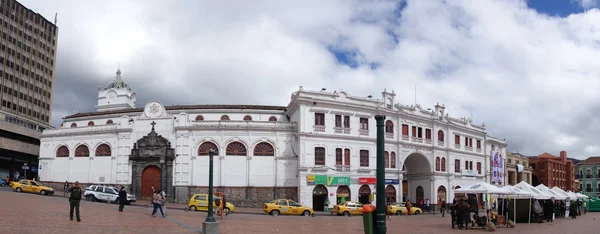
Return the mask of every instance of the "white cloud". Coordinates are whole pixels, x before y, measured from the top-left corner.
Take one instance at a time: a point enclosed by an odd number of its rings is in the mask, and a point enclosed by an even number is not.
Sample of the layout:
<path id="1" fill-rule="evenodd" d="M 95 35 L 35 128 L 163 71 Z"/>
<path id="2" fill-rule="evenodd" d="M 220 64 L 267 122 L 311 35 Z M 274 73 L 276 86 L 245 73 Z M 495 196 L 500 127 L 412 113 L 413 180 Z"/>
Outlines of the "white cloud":
<path id="1" fill-rule="evenodd" d="M 525 1 L 409 1 L 398 19 L 395 11 L 399 3 L 392 1 L 224 1 L 179 1 L 175 4 L 166 4 L 162 1 L 104 1 L 97 3 L 64 0 L 50 3 L 30 0 L 22 0 L 23 4 L 50 17 L 59 12 L 59 39 L 57 85 L 88 85 L 64 91 L 90 89 L 84 93 L 85 105 L 65 94 L 57 93 L 53 118 L 56 125 L 63 113 L 77 107 L 81 111 L 93 110 L 96 85 L 104 85 L 113 78 L 117 63 L 121 62 L 124 76 L 141 99 L 159 99 L 168 104 L 199 103 L 246 103 L 286 105 L 291 92 L 301 85 L 307 88 L 343 89 L 355 95 L 378 95 L 384 88 L 396 90 L 398 101 L 404 104 L 414 103 L 414 85 L 418 88 L 418 102 L 429 108 L 437 102 L 444 103 L 453 117 L 470 116 L 471 110 L 477 123 L 485 122 L 491 135 L 507 139 L 511 149 L 531 155 L 547 152 L 556 154 L 566 149 L 571 157 L 600 153 L 600 143 L 596 142 L 600 128 L 588 123 L 598 123 L 600 71 L 600 11 L 592 9 L 584 13 L 556 19 L 527 8 Z M 360 67 L 353 69 L 337 62 L 334 55 L 329 52 L 330 47 L 342 50 L 355 50 Z M 79 71 L 70 66 L 73 60 L 90 68 Z M 594 1 L 578 1 L 584 9 L 596 6 Z M 69 77 L 75 74 L 91 74 L 85 83 L 82 77 Z M 380 63 L 378 69 L 370 70 L 369 63 Z M 396 44 L 390 32 L 398 36 Z"/>

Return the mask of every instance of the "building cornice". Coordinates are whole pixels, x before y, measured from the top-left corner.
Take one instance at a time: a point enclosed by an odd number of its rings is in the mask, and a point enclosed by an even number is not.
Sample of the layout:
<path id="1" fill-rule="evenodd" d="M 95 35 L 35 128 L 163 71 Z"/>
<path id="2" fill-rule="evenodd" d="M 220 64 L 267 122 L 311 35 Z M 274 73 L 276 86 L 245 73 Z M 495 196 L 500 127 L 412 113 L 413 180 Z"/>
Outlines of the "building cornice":
<path id="1" fill-rule="evenodd" d="M 175 130 L 187 130 L 191 131 L 196 130 L 247 130 L 270 131 L 285 131 L 292 132 L 297 131 L 296 123 L 285 122 L 265 121 L 197 121 L 192 123 L 192 125 L 188 126 L 175 126 Z"/>
<path id="2" fill-rule="evenodd" d="M 45 130 L 43 133 L 41 138 L 54 137 L 73 136 L 86 135 L 103 134 L 124 133 L 122 132 L 129 133 L 134 130 L 130 127 L 121 127 L 117 125 L 100 125 L 98 126 L 86 126 L 74 128 L 68 128 Z"/>

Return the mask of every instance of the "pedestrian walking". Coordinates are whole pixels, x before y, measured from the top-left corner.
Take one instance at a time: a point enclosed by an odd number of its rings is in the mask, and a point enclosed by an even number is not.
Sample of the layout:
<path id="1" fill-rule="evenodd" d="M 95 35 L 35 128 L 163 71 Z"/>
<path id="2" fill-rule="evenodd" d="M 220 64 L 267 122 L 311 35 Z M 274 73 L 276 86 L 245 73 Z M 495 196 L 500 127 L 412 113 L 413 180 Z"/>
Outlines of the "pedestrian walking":
<path id="1" fill-rule="evenodd" d="M 162 208 L 163 202 L 163 201 L 162 197 L 160 193 L 160 190 L 156 190 L 154 194 L 153 193 L 153 198 L 152 203 L 154 207 L 153 210 L 151 217 L 156 217 L 155 215 L 157 210 L 160 209 L 161 215 L 162 213 L 163 219 L 165 216 Z"/>
<path id="2" fill-rule="evenodd" d="M 442 198 L 441 202 L 441 206 L 440 210 L 442 214 L 442 217 L 445 217 L 446 205 L 445 199 L 444 201 Z"/>
<path id="3" fill-rule="evenodd" d="M 455 224 L 460 227 L 460 224 L 459 224 L 457 219 L 458 215 L 458 207 L 459 209 L 457 202 L 455 198 L 453 201 L 453 203 L 450 208 L 451 209 L 450 213 L 451 217 L 451 225 L 453 229 L 455 228 Z"/>
<path id="4" fill-rule="evenodd" d="M 411 208 L 412 204 L 411 204 L 410 200 L 407 200 L 406 204 L 407 214 L 409 216 L 411 216 Z"/>
<path id="5" fill-rule="evenodd" d="M 63 189 L 64 193 L 65 198 L 68 194 L 69 186 L 69 185 L 68 181 L 65 181 L 64 186 L 64 191 Z"/>
<path id="6" fill-rule="evenodd" d="M 73 214 L 75 210 L 77 221 L 77 222 L 81 222 L 80 213 L 80 203 L 82 195 L 83 192 L 79 186 L 79 182 L 77 180 L 74 185 L 74 186 L 69 189 L 70 197 L 69 196 L 70 210 L 70 220 L 73 220 Z"/>
<path id="7" fill-rule="evenodd" d="M 118 196 L 119 202 L 119 212 L 123 212 L 124 207 L 127 202 L 127 193 L 124 188 L 124 186 L 122 186 L 119 192 L 119 198 Z"/>
<path id="8" fill-rule="evenodd" d="M 162 208 L 164 216 L 167 216 L 166 202 L 166 194 L 164 190 L 161 191 L 162 203 Z"/>

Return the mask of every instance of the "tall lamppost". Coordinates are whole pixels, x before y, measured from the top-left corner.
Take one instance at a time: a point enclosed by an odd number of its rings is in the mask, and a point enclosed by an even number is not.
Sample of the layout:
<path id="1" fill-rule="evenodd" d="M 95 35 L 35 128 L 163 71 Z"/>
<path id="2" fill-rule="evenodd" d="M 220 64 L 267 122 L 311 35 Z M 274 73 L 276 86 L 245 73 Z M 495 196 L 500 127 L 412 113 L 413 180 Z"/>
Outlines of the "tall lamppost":
<path id="1" fill-rule="evenodd" d="M 214 149 L 209 150 L 209 177 L 208 206 L 208 215 L 206 219 L 205 218 L 205 222 L 212 222 L 212 223 L 216 222 L 215 218 L 213 216 L 213 165 Z"/>
<path id="2" fill-rule="evenodd" d="M 375 222 L 374 233 L 379 234 L 386 234 L 387 230 L 386 225 L 386 211 L 387 205 L 386 205 L 385 182 L 385 162 L 384 158 L 385 144 L 385 122 L 386 116 L 382 115 L 376 115 L 375 118 L 376 119 L 377 133 L 376 152 L 377 156 L 376 179 L 376 193 L 377 191 L 376 201 Z"/>

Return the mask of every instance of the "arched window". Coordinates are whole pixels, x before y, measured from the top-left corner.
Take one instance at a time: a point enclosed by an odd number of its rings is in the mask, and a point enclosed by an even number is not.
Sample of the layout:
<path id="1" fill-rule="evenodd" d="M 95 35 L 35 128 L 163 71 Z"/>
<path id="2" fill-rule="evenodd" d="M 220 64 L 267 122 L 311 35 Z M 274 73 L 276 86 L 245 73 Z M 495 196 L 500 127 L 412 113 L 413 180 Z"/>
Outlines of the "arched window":
<path id="1" fill-rule="evenodd" d="M 390 164 L 391 168 L 396 168 L 396 156 L 395 152 L 391 152 L 390 157 L 391 164 L 390 162 Z"/>
<path id="2" fill-rule="evenodd" d="M 248 115 L 247 115 L 245 116 L 244 116 L 243 120 L 246 121 L 252 121 L 252 117 Z"/>
<path id="3" fill-rule="evenodd" d="M 440 158 L 438 157 L 436 157 L 436 164 L 435 169 L 436 171 L 440 171 Z"/>
<path id="4" fill-rule="evenodd" d="M 226 148 L 226 155 L 230 155 L 245 156 L 247 155 L 247 150 L 245 145 L 239 142 L 232 142 L 228 144 Z"/>
<path id="5" fill-rule="evenodd" d="M 201 144 L 198 149 L 198 155 L 201 156 L 208 156 L 211 149 L 214 150 L 214 155 L 219 155 L 219 149 L 217 145 L 215 143 L 211 142 L 205 142 Z"/>
<path id="6" fill-rule="evenodd" d="M 269 119 L 269 121 L 277 121 L 277 117 L 273 116 L 272 115 Z"/>
<path id="7" fill-rule="evenodd" d="M 73 127 L 77 127 L 77 124 L 76 123 L 72 123 L 71 125 L 72 129 Z"/>
<path id="8" fill-rule="evenodd" d="M 254 147 L 254 153 L 253 151 L 254 156 L 274 156 L 274 147 L 270 144 L 266 142 L 261 142 Z"/>
<path id="9" fill-rule="evenodd" d="M 385 132 L 388 133 L 393 133 L 394 131 L 394 125 L 392 121 L 391 120 L 387 120 L 385 126 Z"/>
<path id="10" fill-rule="evenodd" d="M 445 157 L 442 157 L 441 162 L 441 171 L 445 172 L 446 170 L 446 161 Z"/>
<path id="11" fill-rule="evenodd" d="M 76 148 L 75 153 L 75 157 L 89 157 L 89 148 L 85 145 L 80 145 Z"/>
<path id="12" fill-rule="evenodd" d="M 204 119 L 205 118 L 201 115 L 199 115 L 195 117 L 195 120 L 198 121 L 203 121 Z"/>
<path id="13" fill-rule="evenodd" d="M 95 156 L 111 156 L 112 154 L 110 146 L 106 144 L 102 144 L 98 146 L 95 151 Z"/>
<path id="14" fill-rule="evenodd" d="M 443 142 L 444 142 L 444 132 L 441 130 L 439 130 L 438 133 L 438 141 Z"/>
<path id="15" fill-rule="evenodd" d="M 90 126 L 94 126 L 94 122 L 93 121 L 89 121 L 87 125 Z"/>
<path id="16" fill-rule="evenodd" d="M 64 145 L 62 146 L 61 146 L 57 149 L 56 153 L 56 157 L 69 157 L 69 150 L 66 145 L 65 147 Z"/>
<path id="17" fill-rule="evenodd" d="M 385 168 L 389 168 L 390 166 L 390 161 L 389 154 L 386 150 L 384 153 L 384 162 Z"/>
<path id="18" fill-rule="evenodd" d="M 113 121 L 111 120 L 107 120 L 106 125 L 112 125 L 113 123 Z"/>
<path id="19" fill-rule="evenodd" d="M 220 119 L 222 121 L 229 121 L 230 119 L 228 115 L 222 115 Z"/>

